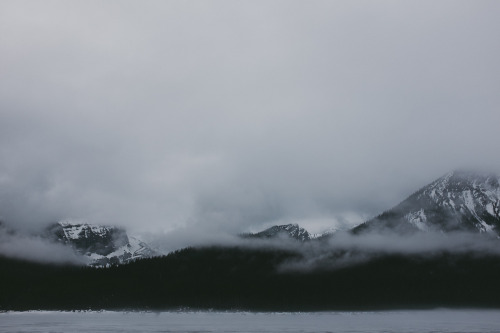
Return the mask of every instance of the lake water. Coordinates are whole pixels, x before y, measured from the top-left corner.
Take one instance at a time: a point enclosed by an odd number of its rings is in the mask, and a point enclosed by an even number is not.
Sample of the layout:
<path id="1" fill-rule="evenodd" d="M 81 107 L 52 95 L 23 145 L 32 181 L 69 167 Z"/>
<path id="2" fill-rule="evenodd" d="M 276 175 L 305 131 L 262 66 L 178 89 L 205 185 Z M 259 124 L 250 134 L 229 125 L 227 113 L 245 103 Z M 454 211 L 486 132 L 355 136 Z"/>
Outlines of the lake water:
<path id="1" fill-rule="evenodd" d="M 135 312 L 14 312 L 0 313 L 0 332 L 79 332 L 236 332 L 240 333 L 249 332 L 412 332 L 420 333 L 427 332 L 500 332 L 500 310 L 430 310 L 426 311 L 350 312 L 283 313 L 221 312 L 163 312 L 159 313 Z"/>

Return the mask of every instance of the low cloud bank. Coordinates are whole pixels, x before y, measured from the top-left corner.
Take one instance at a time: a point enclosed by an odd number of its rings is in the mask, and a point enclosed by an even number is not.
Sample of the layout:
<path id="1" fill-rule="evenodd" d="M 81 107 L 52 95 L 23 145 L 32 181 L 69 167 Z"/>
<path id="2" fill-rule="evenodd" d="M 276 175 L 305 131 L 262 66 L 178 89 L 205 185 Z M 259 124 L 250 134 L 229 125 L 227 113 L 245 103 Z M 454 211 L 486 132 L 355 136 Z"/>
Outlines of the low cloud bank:
<path id="1" fill-rule="evenodd" d="M 446 252 L 459 254 L 468 253 L 495 255 L 500 255 L 500 240 L 498 236 L 491 234 L 485 234 L 462 232 L 441 233 L 435 232 L 421 232 L 413 234 L 400 235 L 395 233 L 371 233 L 355 235 L 347 231 L 338 231 L 328 239 L 300 242 L 284 234 L 273 238 L 248 238 L 211 229 L 197 228 L 182 228 L 163 234 L 152 234 L 140 236 L 147 242 L 166 253 L 189 246 L 199 247 L 208 246 L 237 246 L 247 248 L 264 248 L 290 250 L 300 252 L 307 256 L 319 256 L 324 253 L 339 252 L 374 254 L 429 255 Z"/>
<path id="2" fill-rule="evenodd" d="M 51 242 L 38 236 L 24 235 L 8 232 L 0 230 L 0 256 L 26 260 L 42 263 L 69 264 L 86 264 L 84 257 L 78 255 L 69 247 Z"/>
<path id="3" fill-rule="evenodd" d="M 161 253 L 167 254 L 173 251 L 188 247 L 221 246 L 240 246 L 243 241 L 239 236 L 214 230 L 201 228 L 189 228 L 180 228 L 167 233 L 155 234 L 142 234 L 138 237 L 146 242 L 153 248 Z"/>
<path id="4" fill-rule="evenodd" d="M 329 242 L 329 247 L 338 249 L 347 248 L 367 252 L 389 253 L 412 254 L 431 254 L 435 252 L 441 252 L 464 253 L 468 252 L 496 254 L 500 255 L 500 242 L 498 237 L 488 234 L 481 234 L 461 232 L 449 233 L 437 233 L 429 232 L 427 233 L 417 233 L 412 235 L 380 234 L 376 233 L 363 235 L 354 235 L 346 233 L 342 233 L 333 238 Z"/>
<path id="5" fill-rule="evenodd" d="M 465 254 L 477 256 L 495 255 L 500 257 L 500 240 L 497 235 L 487 234 L 477 234 L 461 232 L 449 233 L 416 233 L 412 235 L 399 235 L 392 233 L 373 233 L 358 235 L 354 235 L 348 232 L 339 231 L 328 239 L 300 242 L 285 236 L 265 239 L 240 237 L 239 235 L 222 232 L 212 228 L 180 228 L 164 234 L 143 234 L 138 237 L 158 251 L 164 254 L 187 247 L 225 246 L 252 249 L 265 249 L 291 251 L 299 253 L 302 259 L 289 262 L 279 268 L 289 270 L 334 269 L 364 262 L 381 256 L 388 255 L 420 256 L 425 258 L 446 253 L 460 255 Z M 56 243 L 42 237 L 30 234 L 14 232 L 9 229 L 0 227 L 0 256 L 12 257 L 45 263 L 66 263 L 85 264 L 85 258 L 75 253 L 71 247 Z"/>
<path id="6" fill-rule="evenodd" d="M 459 232 L 446 234 L 440 233 L 419 233 L 412 235 L 379 234 L 354 235 L 347 233 L 337 234 L 325 243 L 311 243 L 295 248 L 303 256 L 300 260 L 286 263 L 280 269 L 291 270 L 334 269 L 365 262 L 375 258 L 388 255 L 418 256 L 424 258 L 430 258 L 434 256 L 445 254 L 460 255 L 470 255 L 480 257 L 490 255 L 500 256 L 500 240 L 495 236 L 487 234 L 477 234 Z"/>

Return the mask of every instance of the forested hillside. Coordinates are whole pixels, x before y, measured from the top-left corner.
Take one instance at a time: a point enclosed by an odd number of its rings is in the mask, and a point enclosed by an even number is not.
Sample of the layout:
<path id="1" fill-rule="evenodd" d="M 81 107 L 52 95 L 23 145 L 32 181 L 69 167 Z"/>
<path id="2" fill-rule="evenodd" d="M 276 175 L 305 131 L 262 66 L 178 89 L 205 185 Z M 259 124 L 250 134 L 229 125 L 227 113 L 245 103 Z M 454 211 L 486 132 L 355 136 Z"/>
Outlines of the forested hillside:
<path id="1" fill-rule="evenodd" d="M 301 255 L 292 251 L 212 247 L 198 249 L 190 248 L 162 257 L 141 260 L 125 265 L 103 268 L 45 265 L 2 258 L 0 262 L 0 310 L 58 309 L 66 310 L 87 309 L 115 309 L 156 310 L 185 308 L 310 311 L 314 310 L 385 309 L 441 307 L 500 307 L 500 257 L 490 256 L 440 254 L 431 257 L 391 255 L 379 256 L 369 261 L 356 264 L 312 270 L 282 270 L 283 264 L 302 259 Z"/>

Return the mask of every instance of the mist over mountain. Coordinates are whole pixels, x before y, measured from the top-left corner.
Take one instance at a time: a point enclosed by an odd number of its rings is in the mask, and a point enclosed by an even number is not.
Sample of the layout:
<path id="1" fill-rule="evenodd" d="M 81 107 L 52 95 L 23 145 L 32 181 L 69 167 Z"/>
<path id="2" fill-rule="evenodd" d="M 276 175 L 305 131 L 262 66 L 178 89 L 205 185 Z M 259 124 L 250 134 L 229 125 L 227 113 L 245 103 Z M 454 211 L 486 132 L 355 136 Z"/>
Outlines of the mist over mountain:
<path id="1" fill-rule="evenodd" d="M 124 228 L 113 226 L 101 226 L 75 221 L 64 221 L 47 226 L 42 232 L 29 234 L 4 226 L 1 231 L 6 240 L 1 250 L 4 255 L 31 258 L 27 253 L 31 246 L 26 246 L 18 253 L 13 254 L 15 247 L 10 246 L 8 250 L 6 244 L 25 244 L 30 240 L 43 243 L 54 250 L 59 249 L 65 253 L 73 252 L 74 258 L 91 265 L 102 266 L 125 263 L 139 259 L 163 255 L 187 246 L 204 247 L 213 245 L 222 246 L 237 246 L 249 249 L 263 248 L 301 252 L 301 261 L 288 265 L 297 269 L 308 269 L 360 263 L 385 254 L 420 255 L 438 255 L 444 253 L 469 253 L 497 255 L 499 251 L 498 240 L 500 219 L 498 213 L 500 188 L 497 175 L 467 171 L 453 171 L 426 185 L 393 208 L 368 221 L 350 229 L 341 230 L 329 229 L 322 233 L 312 234 L 297 224 L 276 225 L 256 233 L 245 233 L 231 236 L 229 232 L 209 233 L 204 230 L 179 232 L 163 235 L 148 235 L 140 239 L 136 236 L 130 236 Z M 49 250 L 46 261 L 59 261 Z M 35 243 L 32 247 L 40 252 L 34 257 L 44 257 Z"/>
<path id="2" fill-rule="evenodd" d="M 55 242 L 49 237 L 45 235 L 28 233 L 23 230 L 19 231 L 4 223 L 0 222 L 0 256 L 43 263 L 49 263 L 85 265 L 88 261 L 77 253 L 70 247 Z"/>
<path id="3" fill-rule="evenodd" d="M 17 230 L 0 223 L 0 255 L 45 263 L 68 263 L 103 267 L 111 265 L 122 264 L 139 259 L 162 255 L 137 238 L 129 236 L 124 229 L 113 226 L 101 226 L 75 221 L 64 221 L 48 225 L 42 232 L 27 232 L 23 230 Z"/>

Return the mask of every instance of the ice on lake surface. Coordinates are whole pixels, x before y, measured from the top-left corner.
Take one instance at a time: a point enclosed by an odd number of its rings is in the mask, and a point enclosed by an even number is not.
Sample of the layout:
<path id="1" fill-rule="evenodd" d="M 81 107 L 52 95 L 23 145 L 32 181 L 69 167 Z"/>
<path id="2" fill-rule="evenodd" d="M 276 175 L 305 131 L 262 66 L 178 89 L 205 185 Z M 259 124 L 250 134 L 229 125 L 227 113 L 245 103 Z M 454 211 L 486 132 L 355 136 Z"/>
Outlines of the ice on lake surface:
<path id="1" fill-rule="evenodd" d="M 144 312 L 9 312 L 0 313 L 0 332 L 7 332 L 114 332 L 289 332 L 418 332 L 500 332 L 500 310 L 430 310 L 426 311 L 350 312 L 283 313 L 223 312 L 162 312 L 158 313 Z"/>

